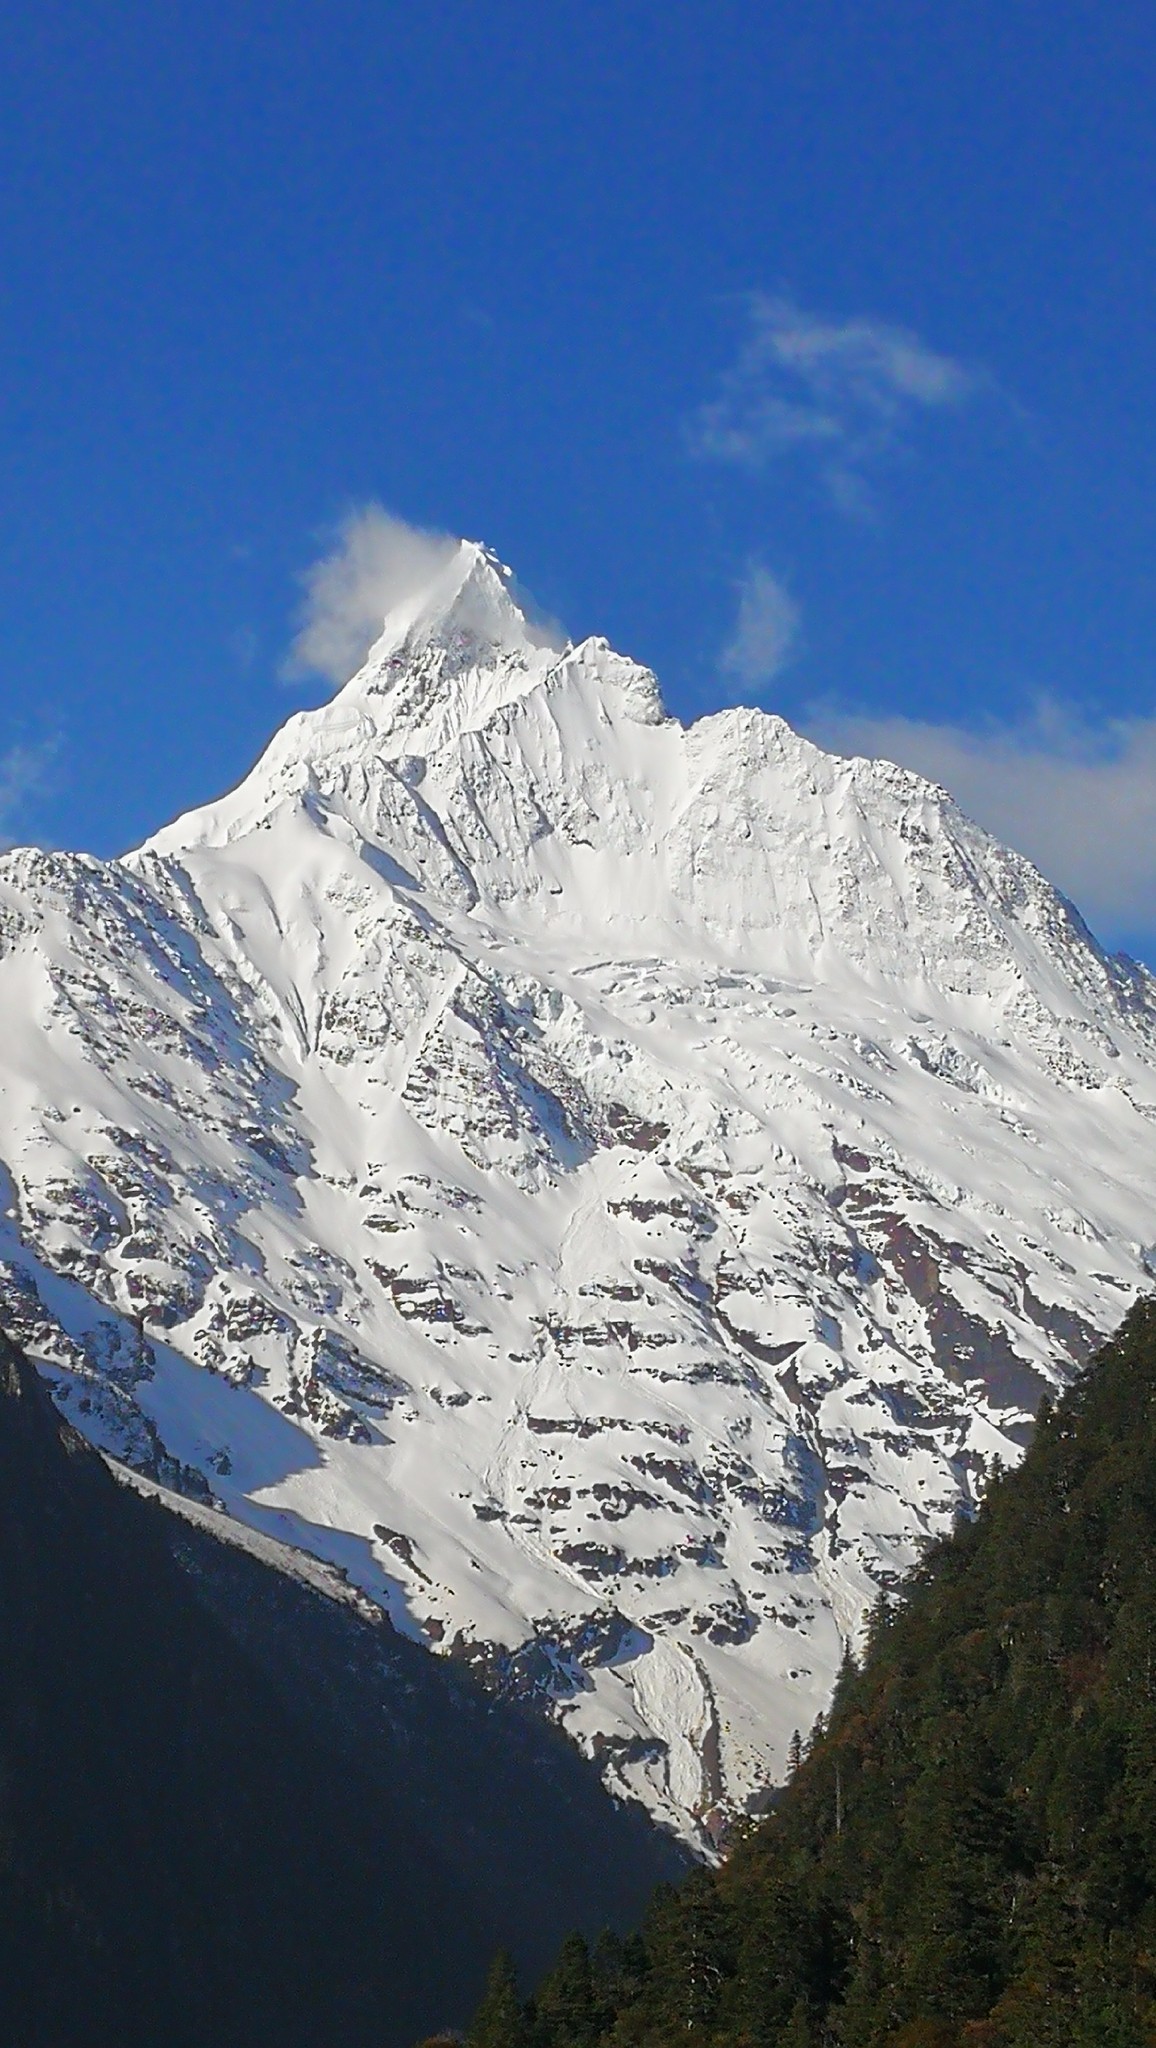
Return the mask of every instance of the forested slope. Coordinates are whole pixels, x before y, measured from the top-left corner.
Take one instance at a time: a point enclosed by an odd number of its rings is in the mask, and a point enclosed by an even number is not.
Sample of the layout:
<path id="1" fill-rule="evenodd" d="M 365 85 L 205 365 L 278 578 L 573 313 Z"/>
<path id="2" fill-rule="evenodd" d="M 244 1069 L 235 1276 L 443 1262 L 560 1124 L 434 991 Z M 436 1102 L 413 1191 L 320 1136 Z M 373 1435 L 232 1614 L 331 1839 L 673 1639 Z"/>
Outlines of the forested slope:
<path id="1" fill-rule="evenodd" d="M 930 1552 L 899 1601 L 876 1616 L 862 1668 L 847 1662 L 832 1711 L 770 1816 L 737 1845 L 723 1869 L 659 1891 L 636 1939 L 603 1942 L 593 1956 L 573 1937 L 528 2009 L 520 2008 L 501 1964 L 470 2036 L 475 2048 L 584 2048 L 593 2042 L 759 2048 L 1094 2048 L 1137 2048 L 1156 2040 L 1156 1300 L 1142 1301 L 1054 1410 L 1045 1409 L 1024 1464 L 993 1483 L 978 1516 Z"/>

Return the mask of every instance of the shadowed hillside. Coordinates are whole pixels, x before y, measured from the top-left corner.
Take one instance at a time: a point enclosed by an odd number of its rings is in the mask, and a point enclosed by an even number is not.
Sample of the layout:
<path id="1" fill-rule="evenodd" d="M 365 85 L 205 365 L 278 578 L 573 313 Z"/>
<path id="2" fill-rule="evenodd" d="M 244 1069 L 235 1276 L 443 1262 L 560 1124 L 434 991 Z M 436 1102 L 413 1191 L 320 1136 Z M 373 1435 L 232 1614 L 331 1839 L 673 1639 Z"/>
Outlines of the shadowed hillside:
<path id="1" fill-rule="evenodd" d="M 487 1702 L 417 1646 L 125 1488 L 57 1415 L 30 1364 L 0 1336 L 0 2040 L 25 2048 L 154 2048 L 161 2042 L 388 2048 L 433 2025 L 461 2018 L 479 1992 L 487 1954 L 511 1923 L 522 1929 L 525 1966 L 540 1967 L 576 1913 L 590 1926 L 637 1911 L 658 1874 L 680 1868 L 678 1854 L 636 1814 L 617 1810 L 563 1739 Z"/>

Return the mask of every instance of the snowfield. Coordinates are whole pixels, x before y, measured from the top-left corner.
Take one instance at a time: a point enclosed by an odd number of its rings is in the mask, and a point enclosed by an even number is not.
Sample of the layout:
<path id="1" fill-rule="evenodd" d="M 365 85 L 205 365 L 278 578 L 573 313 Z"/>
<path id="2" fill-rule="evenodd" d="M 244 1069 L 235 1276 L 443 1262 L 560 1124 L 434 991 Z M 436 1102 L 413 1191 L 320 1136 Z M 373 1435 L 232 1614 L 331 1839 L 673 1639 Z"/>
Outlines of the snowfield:
<path id="1" fill-rule="evenodd" d="M 685 727 L 665 715 L 654 677 L 598 640 L 560 648 L 525 619 L 495 558 L 465 542 L 434 584 L 391 619 L 361 672 L 323 709 L 291 718 L 243 785 L 116 862 L 23 849 L 0 858 L 0 1317 L 38 1359 L 66 1413 L 95 1442 L 141 1471 L 341 1568 L 407 1631 L 553 1713 L 622 1790 L 708 1850 L 726 1816 L 758 1802 L 818 1710 L 865 1609 L 1025 1440 L 1038 1396 L 1084 1357 L 1156 1272 L 1156 980 L 1106 953 L 1039 873 L 967 820 L 943 791 L 890 764 L 825 755 L 773 716 L 734 708 Z"/>

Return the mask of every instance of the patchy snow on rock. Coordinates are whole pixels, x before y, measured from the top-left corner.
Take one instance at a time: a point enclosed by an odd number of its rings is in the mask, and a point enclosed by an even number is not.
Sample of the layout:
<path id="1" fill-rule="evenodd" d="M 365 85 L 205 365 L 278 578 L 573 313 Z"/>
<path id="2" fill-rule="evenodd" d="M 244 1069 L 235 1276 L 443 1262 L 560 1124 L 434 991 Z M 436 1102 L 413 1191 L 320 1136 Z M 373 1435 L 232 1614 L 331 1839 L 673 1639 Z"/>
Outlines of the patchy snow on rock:
<path id="1" fill-rule="evenodd" d="M 524 616 L 496 559 L 464 543 L 329 705 L 291 719 L 241 787 L 115 862 L 23 849 L 0 858 L 0 1312 L 85 1434 L 138 1470 L 338 1567 L 406 1630 L 558 1717 L 622 1790 L 703 1846 L 781 1772 L 791 1735 L 814 1719 L 866 1608 L 1024 1444 L 1040 1392 L 1069 1374 L 1151 1278 L 1156 1238 L 1156 984 L 1145 969 L 1103 953 L 1074 911 L 1029 864 L 967 821 L 943 791 L 886 762 L 834 758 L 761 711 L 730 709 L 685 728 L 665 715 L 654 676 L 598 640 L 562 647 Z"/>

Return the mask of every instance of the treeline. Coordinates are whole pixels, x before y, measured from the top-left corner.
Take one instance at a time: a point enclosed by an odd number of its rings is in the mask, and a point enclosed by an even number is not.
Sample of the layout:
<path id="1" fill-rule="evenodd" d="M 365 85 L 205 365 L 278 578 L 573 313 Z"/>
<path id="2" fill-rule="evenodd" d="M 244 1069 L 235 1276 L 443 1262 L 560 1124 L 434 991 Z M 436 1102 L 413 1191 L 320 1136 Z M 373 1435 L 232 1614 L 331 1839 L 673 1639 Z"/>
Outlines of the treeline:
<path id="1" fill-rule="evenodd" d="M 993 1482 L 979 1514 L 930 1552 L 897 1601 L 876 1611 L 863 1664 L 844 1668 L 826 1728 L 819 1728 L 772 1815 L 742 1836 L 723 1868 L 659 1890 L 636 1937 L 588 1946 L 573 1936 L 527 2004 L 501 1957 L 468 2039 L 477 2048 L 931 2048 L 1147 2048 L 1156 2041 L 1156 1300 L 1143 1301 L 1054 1409 L 1045 1407 L 1024 1464 Z"/>

